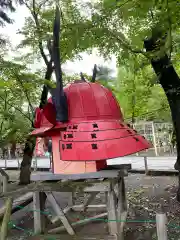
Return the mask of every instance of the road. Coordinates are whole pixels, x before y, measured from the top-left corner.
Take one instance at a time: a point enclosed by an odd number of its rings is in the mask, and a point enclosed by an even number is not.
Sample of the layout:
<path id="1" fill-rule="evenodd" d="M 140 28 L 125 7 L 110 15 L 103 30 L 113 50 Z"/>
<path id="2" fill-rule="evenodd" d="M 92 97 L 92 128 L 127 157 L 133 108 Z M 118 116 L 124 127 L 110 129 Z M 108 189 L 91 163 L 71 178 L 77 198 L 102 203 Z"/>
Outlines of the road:
<path id="1" fill-rule="evenodd" d="M 148 168 L 152 170 L 174 170 L 174 165 L 176 158 L 175 156 L 171 156 L 167 157 L 147 157 Z M 128 156 L 130 157 L 125 157 L 108 160 L 107 161 L 108 165 L 112 165 L 125 164 L 131 163 L 132 165 L 132 169 L 135 170 L 143 170 L 145 169 L 144 162 L 144 157 Z M 0 160 L 0 168 L 18 168 L 19 165 L 20 167 L 21 159 L 17 160 L 10 159 L 12 160 Z M 49 158 L 38 158 L 37 161 L 37 168 L 41 168 L 48 169 L 50 168 L 50 162 Z M 36 162 L 35 157 L 32 162 L 32 166 L 36 165 Z"/>

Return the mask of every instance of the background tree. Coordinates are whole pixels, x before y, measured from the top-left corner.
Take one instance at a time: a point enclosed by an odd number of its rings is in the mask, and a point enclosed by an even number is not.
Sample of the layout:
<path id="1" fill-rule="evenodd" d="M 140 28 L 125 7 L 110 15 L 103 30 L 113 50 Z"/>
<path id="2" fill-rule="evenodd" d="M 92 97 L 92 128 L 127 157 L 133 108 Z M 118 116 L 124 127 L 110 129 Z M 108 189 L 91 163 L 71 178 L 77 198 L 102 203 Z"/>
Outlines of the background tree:
<path id="1" fill-rule="evenodd" d="M 171 121 L 169 110 L 168 103 L 163 90 L 159 83 L 157 82 L 157 78 L 151 69 L 149 65 L 142 66 L 143 62 L 142 63 L 142 58 L 137 56 L 135 57 L 132 56 L 130 60 L 126 61 L 119 69 L 115 87 L 116 91 L 116 95 L 119 101 L 122 108 L 125 119 L 132 123 L 139 120 L 143 119 L 149 121 Z"/>
<path id="2" fill-rule="evenodd" d="M 104 0 L 97 3 L 91 4 L 91 16 L 92 22 L 90 27 L 93 32 L 92 37 L 93 44 L 106 56 L 113 53 L 116 54 L 119 63 L 123 60 L 129 58 L 132 53 L 137 54 L 141 54 L 146 58 L 148 58 L 158 78 L 159 82 L 163 88 L 169 104 L 176 134 L 177 146 L 177 160 L 175 166 L 176 170 L 180 171 L 180 114 L 179 110 L 180 104 L 179 92 L 180 86 L 180 80 L 171 61 L 171 57 L 173 46 L 172 38 L 175 33 L 179 31 L 179 13 L 180 7 L 178 2 L 173 0 L 145 1 L 146 0 L 125 1 L 124 3 L 117 1 Z M 178 200 L 180 201 L 180 187 L 179 190 L 179 196 Z M 90 32 L 88 28 L 87 29 L 90 38 Z"/>
<path id="3" fill-rule="evenodd" d="M 112 70 L 106 66 L 100 65 L 98 66 L 97 67 L 97 72 L 96 79 L 100 81 L 111 81 L 113 79 L 112 74 Z"/>
<path id="4" fill-rule="evenodd" d="M 4 148 L 8 144 L 14 145 L 16 143 L 22 143 L 30 132 L 33 120 L 34 107 L 36 106 L 39 99 L 39 94 L 41 87 L 44 83 L 44 80 L 37 74 L 30 74 L 27 67 L 14 63 L 5 61 L 1 61 L 0 67 L 1 69 L 1 74 L 0 83 L 1 87 L 0 92 L 0 98 L 1 106 L 0 110 L 1 120 L 0 124 L 1 126 L 1 139 L 0 137 L 1 144 L 0 148 Z"/>

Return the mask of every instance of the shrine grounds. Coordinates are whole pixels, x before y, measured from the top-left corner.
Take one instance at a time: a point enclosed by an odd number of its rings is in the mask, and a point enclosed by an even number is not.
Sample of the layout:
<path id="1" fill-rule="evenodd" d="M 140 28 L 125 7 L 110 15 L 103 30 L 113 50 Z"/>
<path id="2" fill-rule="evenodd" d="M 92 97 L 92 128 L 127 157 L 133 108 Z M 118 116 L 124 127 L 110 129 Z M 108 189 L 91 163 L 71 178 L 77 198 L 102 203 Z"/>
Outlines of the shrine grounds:
<path id="1" fill-rule="evenodd" d="M 178 240 L 180 233 L 180 205 L 176 200 L 176 187 L 178 183 L 177 176 L 146 176 L 143 174 L 130 174 L 126 179 L 127 192 L 129 203 L 129 208 L 127 222 L 125 229 L 125 240 L 156 240 L 156 234 L 155 215 L 161 205 L 166 213 L 168 218 L 168 240 Z M 24 209 L 19 211 L 12 215 L 12 220 L 16 222 L 16 226 L 20 229 L 10 229 L 8 239 L 10 240 L 21 239 L 38 240 L 38 237 L 32 237 L 28 236 L 28 231 L 33 231 L 33 221 L 32 206 L 30 205 Z M 79 235 L 108 234 L 107 222 L 101 220 L 82 226 L 76 228 L 76 231 Z M 84 214 L 71 213 L 67 216 L 71 221 L 75 221 L 93 216 L 95 213 L 89 212 Z M 62 207 L 66 207 L 68 199 L 68 193 L 56 193 L 55 196 L 58 202 Z M 10 176 L 10 180 L 18 180 L 18 171 L 7 171 Z M 104 195 L 99 194 L 93 203 L 105 203 Z M 80 203 L 83 196 L 78 195 L 77 204 Z M 47 203 L 47 210 L 53 214 L 54 214 Z M 66 239 L 70 239 L 66 233 L 63 233 Z M 3 203 L 1 199 L 1 207 Z"/>

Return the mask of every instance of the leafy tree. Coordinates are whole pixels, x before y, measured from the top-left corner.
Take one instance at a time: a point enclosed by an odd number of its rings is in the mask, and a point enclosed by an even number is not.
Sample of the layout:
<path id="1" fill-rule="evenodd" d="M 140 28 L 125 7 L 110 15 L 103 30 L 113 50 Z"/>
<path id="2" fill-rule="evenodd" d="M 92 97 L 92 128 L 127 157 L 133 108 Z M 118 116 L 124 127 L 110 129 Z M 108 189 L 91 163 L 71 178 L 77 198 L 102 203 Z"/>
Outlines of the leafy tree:
<path id="1" fill-rule="evenodd" d="M 27 135 L 30 131 L 32 125 L 33 119 L 34 108 L 37 104 L 39 96 L 40 88 L 44 84 L 44 80 L 40 78 L 37 74 L 33 74 L 29 73 L 27 67 L 14 63 L 5 61 L 1 61 L 0 67 L 1 69 L 0 86 L 1 84 L 0 95 L 0 106 L 1 104 L 0 113 L 1 118 L 0 123 L 0 132 L 1 130 L 0 139 L 0 147 L 3 148 L 8 144 L 12 144 L 24 142 Z"/>
<path id="2" fill-rule="evenodd" d="M 134 122 L 141 119 L 162 121 L 163 120 L 168 121 L 170 120 L 170 116 L 169 112 L 168 103 L 162 88 L 157 82 L 157 77 L 153 74 L 149 65 L 142 66 L 142 58 L 137 56 L 132 56 L 126 64 L 124 64 L 119 68 L 118 75 L 116 82 L 116 94 L 122 108 L 124 115 L 125 119 L 133 123 Z"/>
<path id="3" fill-rule="evenodd" d="M 96 79 L 100 81 L 111 81 L 113 79 L 112 74 L 112 70 L 109 68 L 105 66 L 101 65 L 99 66 L 98 67 L 97 72 Z"/>
<path id="4" fill-rule="evenodd" d="M 123 2 L 119 1 L 104 0 L 91 4 L 90 8 L 92 23 L 89 24 L 88 34 L 90 38 L 90 28 L 93 32 L 92 41 L 94 45 L 98 47 L 101 52 L 106 56 L 113 53 L 116 54 L 119 63 L 123 62 L 126 59 L 130 58 L 131 54 L 141 54 L 146 58 L 148 58 L 151 65 L 158 78 L 158 80 L 165 92 L 170 108 L 173 122 L 176 134 L 177 144 L 177 160 L 175 166 L 176 170 L 180 171 L 180 113 L 179 109 L 180 105 L 179 93 L 180 85 L 180 80 L 171 61 L 171 55 L 175 59 L 178 52 L 174 51 L 172 55 L 173 47 L 178 45 L 178 41 L 174 46 L 172 41 L 174 34 L 177 41 L 177 32 L 179 32 L 179 14 L 180 6 L 178 2 L 174 0 L 159 0 L 149 1 L 143 0 L 125 1 Z M 178 200 L 180 201 L 180 186 L 179 188 Z"/>

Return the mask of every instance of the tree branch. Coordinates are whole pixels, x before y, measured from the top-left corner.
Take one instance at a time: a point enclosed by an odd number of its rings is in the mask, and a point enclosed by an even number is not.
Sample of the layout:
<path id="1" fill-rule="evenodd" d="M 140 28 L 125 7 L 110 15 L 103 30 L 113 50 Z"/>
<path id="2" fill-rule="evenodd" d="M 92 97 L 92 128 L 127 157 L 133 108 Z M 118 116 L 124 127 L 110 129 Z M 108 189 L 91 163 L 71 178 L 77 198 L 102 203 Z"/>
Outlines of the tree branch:
<path id="1" fill-rule="evenodd" d="M 29 105 L 31 109 L 32 114 L 34 111 L 34 109 L 31 103 L 27 90 L 25 89 L 21 80 L 17 73 L 14 72 L 15 76 L 16 76 L 16 80 L 20 83 L 21 86 L 23 91 L 24 91 L 26 97 Z"/>
<path id="2" fill-rule="evenodd" d="M 39 22 L 38 17 L 38 13 L 36 11 L 36 5 L 35 7 L 36 3 L 35 0 L 33 0 L 32 9 L 30 7 L 25 0 L 24 3 L 29 10 L 34 19 L 37 30 L 39 40 L 38 41 L 39 49 L 43 59 L 46 65 L 48 65 L 49 62 L 43 48 L 42 40 L 41 35 L 41 31 Z M 42 3 L 39 7 L 39 11 L 40 11 L 40 7 L 41 8 L 43 4 Z"/>
<path id="3" fill-rule="evenodd" d="M 125 48 L 131 52 L 134 53 L 138 54 L 142 54 L 147 57 L 147 56 L 146 52 L 140 49 L 133 49 L 131 45 L 130 47 L 130 44 L 126 43 L 119 35 L 112 31 L 107 30 L 110 32 L 109 36 L 116 38 L 116 41 L 117 39 L 119 43 L 120 42 L 123 46 Z"/>
<path id="4" fill-rule="evenodd" d="M 13 108 L 18 111 L 27 119 L 32 123 L 32 120 L 24 113 L 22 113 L 24 112 L 9 102 L 7 100 L 7 104 Z M 1 95 L 0 97 L 4 102 L 4 99 Z"/>

